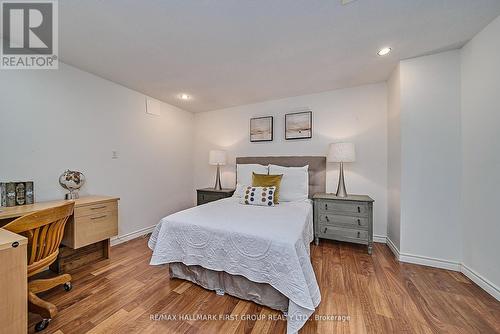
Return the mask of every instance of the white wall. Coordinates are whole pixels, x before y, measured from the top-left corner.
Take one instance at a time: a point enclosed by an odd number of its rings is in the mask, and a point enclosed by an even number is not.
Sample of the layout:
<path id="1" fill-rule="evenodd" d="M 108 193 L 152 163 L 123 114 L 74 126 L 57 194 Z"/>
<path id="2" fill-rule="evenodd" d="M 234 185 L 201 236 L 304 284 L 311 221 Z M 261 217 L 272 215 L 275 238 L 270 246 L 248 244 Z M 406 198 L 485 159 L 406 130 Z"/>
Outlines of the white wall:
<path id="1" fill-rule="evenodd" d="M 497 258 L 500 253 L 500 226 L 496 208 L 500 199 L 500 142 L 498 138 L 500 131 L 500 18 L 497 18 L 461 49 L 402 61 L 388 80 L 388 237 L 394 245 L 393 250 L 401 261 L 428 265 L 461 271 L 500 301 L 500 263 Z"/>
<path id="2" fill-rule="evenodd" d="M 385 82 L 359 87 L 266 102 L 195 114 L 195 185 L 199 187 L 212 186 L 214 181 L 215 167 L 208 165 L 208 153 L 210 149 L 227 149 L 229 164 L 223 168 L 223 186 L 233 186 L 235 182 L 235 157 L 240 156 L 307 155 L 326 155 L 329 143 L 337 141 L 352 141 L 356 144 L 357 162 L 345 166 L 347 191 L 354 194 L 366 194 L 374 198 L 374 235 L 386 236 L 387 208 L 387 94 Z M 310 107 L 313 113 L 313 139 L 284 141 L 284 114 Z M 249 121 L 251 117 L 274 115 L 274 142 L 254 143 L 249 142 Z M 328 165 L 327 178 L 327 191 L 336 192 L 338 173 L 338 165 Z"/>
<path id="3" fill-rule="evenodd" d="M 400 248 L 400 235 L 401 213 L 400 199 L 401 181 L 401 113 L 400 101 L 401 97 L 400 80 L 400 70 L 399 63 L 391 75 L 387 83 L 388 89 L 388 180 L 388 189 L 387 193 L 388 199 L 388 210 L 387 237 L 394 246 L 399 250 Z"/>
<path id="4" fill-rule="evenodd" d="M 161 103 L 161 116 L 146 115 L 144 95 L 62 63 L 59 70 L 0 71 L 0 180 L 34 180 L 36 201 L 62 199 L 64 192 L 58 183 L 58 177 L 67 168 L 84 172 L 87 182 L 80 193 L 120 196 L 120 217 L 119 234 L 123 235 L 158 223 L 161 217 L 192 205 L 193 184 L 192 180 L 193 118 L 192 114 L 169 105 Z M 111 150 L 118 150 L 119 159 L 111 159 Z"/>
<path id="5" fill-rule="evenodd" d="M 462 51 L 462 208 L 462 218 L 464 230 L 463 246 L 463 262 L 466 267 L 480 276 L 492 286 L 482 286 L 500 298 L 500 221 L 498 208 L 500 201 L 500 63 L 500 18 L 497 18 L 465 46 Z"/>
<path id="6" fill-rule="evenodd" d="M 400 62 L 401 82 L 401 247 L 401 253 L 440 259 L 456 263 L 461 260 L 460 197 L 461 160 L 460 137 L 460 50 L 455 50 L 428 56 L 407 60 Z"/>

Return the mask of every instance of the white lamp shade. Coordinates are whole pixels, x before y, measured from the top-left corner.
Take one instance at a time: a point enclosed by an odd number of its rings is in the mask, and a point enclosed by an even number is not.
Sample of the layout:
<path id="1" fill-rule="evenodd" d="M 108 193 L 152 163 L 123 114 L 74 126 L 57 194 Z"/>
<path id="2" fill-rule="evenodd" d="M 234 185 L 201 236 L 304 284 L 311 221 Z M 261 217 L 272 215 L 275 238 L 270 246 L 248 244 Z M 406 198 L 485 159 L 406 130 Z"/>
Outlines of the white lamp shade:
<path id="1" fill-rule="evenodd" d="M 354 143 L 331 143 L 329 149 L 327 160 L 329 162 L 353 162 L 356 160 L 355 147 Z"/>
<path id="2" fill-rule="evenodd" d="M 211 150 L 209 153 L 209 164 L 212 165 L 225 165 L 226 163 L 226 151 L 218 150 Z"/>

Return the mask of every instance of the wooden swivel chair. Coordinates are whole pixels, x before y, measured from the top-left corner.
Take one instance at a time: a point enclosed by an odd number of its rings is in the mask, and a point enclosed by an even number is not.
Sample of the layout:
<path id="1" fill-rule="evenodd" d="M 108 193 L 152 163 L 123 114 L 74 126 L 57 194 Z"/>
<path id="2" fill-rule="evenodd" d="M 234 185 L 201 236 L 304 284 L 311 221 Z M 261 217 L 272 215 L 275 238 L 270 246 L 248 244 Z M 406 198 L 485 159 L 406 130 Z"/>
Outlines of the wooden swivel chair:
<path id="1" fill-rule="evenodd" d="M 60 244 L 63 236 L 66 223 L 74 208 L 74 201 L 70 203 L 36 212 L 26 215 L 15 220 L 4 226 L 3 228 L 14 233 L 20 234 L 28 238 L 28 261 L 27 274 L 28 278 L 44 270 L 57 259 Z M 66 291 L 71 290 L 71 277 L 68 273 L 53 278 L 45 279 L 36 279 L 28 282 L 28 305 L 29 311 L 41 315 L 43 319 L 35 327 L 35 331 L 40 331 L 47 327 L 52 318 L 57 314 L 57 310 L 56 306 L 39 298 L 36 294 L 53 288 L 59 285 L 63 284 Z"/>

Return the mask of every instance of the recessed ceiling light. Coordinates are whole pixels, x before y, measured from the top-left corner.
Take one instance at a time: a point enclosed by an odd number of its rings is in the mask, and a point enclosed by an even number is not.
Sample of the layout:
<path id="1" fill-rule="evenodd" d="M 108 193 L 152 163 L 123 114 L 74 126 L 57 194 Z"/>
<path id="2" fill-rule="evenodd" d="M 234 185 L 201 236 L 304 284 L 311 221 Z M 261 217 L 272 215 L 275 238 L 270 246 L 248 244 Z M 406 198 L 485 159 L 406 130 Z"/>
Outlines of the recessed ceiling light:
<path id="1" fill-rule="evenodd" d="M 187 94 L 183 93 L 179 95 L 179 98 L 182 100 L 189 100 L 191 97 Z"/>
<path id="2" fill-rule="evenodd" d="M 388 47 L 386 47 L 381 49 L 380 49 L 377 54 L 380 56 L 384 56 L 388 54 L 392 51 L 392 48 Z"/>

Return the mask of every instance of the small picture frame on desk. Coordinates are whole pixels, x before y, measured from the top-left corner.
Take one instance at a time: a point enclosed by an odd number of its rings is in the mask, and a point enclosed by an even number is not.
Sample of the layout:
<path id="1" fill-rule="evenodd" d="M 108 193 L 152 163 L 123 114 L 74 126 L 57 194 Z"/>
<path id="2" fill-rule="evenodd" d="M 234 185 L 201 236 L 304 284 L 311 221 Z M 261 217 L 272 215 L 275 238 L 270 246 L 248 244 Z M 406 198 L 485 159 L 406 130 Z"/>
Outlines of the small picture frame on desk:
<path id="1" fill-rule="evenodd" d="M 34 203 L 34 185 L 33 181 L 24 181 L 22 182 L 0 182 L 0 207 L 11 207 L 19 205 L 28 205 Z"/>

